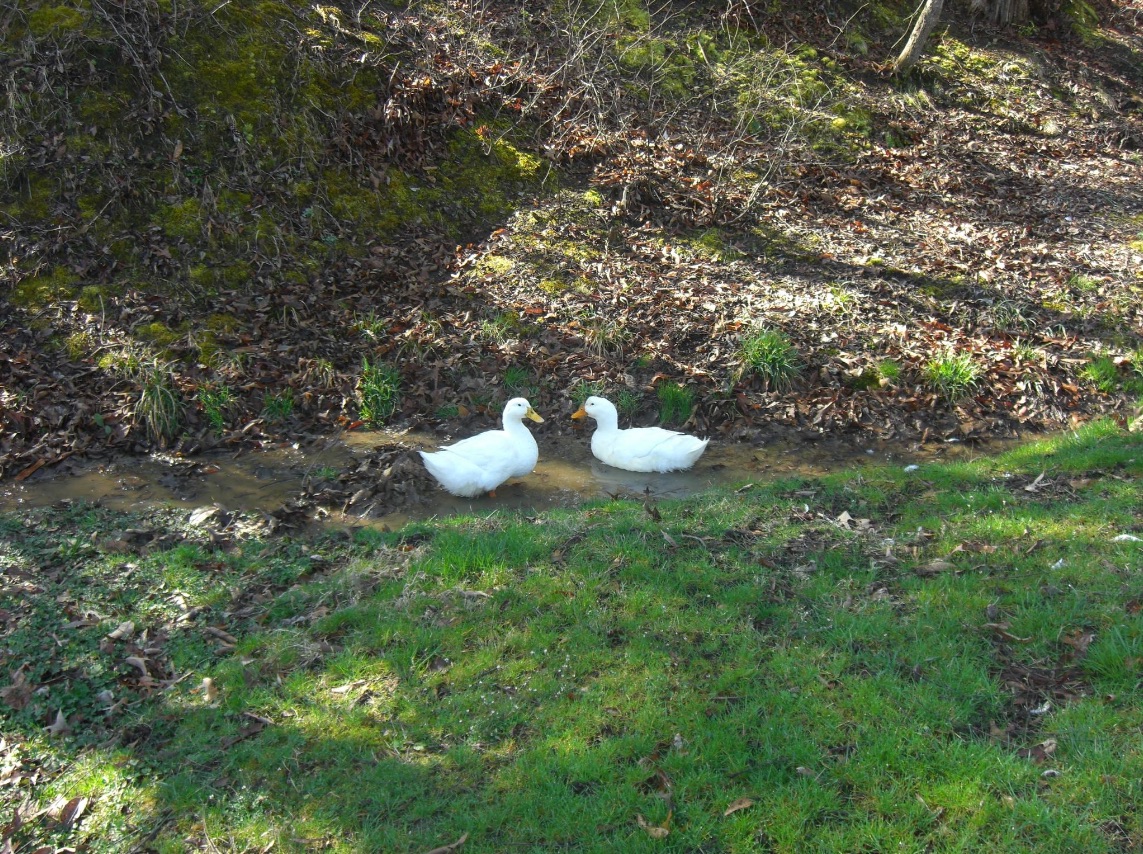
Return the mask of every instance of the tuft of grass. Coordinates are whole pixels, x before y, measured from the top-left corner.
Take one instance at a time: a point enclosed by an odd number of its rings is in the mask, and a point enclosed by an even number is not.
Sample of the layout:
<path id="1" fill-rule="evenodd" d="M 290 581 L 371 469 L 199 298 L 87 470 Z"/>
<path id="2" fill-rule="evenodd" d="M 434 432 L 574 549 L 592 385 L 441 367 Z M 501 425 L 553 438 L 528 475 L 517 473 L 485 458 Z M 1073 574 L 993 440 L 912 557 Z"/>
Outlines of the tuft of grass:
<path id="1" fill-rule="evenodd" d="M 267 392 L 263 398 L 263 404 L 262 417 L 270 423 L 287 419 L 292 414 L 294 406 L 294 396 L 292 388 L 288 387 L 279 392 Z"/>
<path id="2" fill-rule="evenodd" d="M 605 387 L 602 382 L 577 379 L 569 391 L 569 395 L 573 403 L 576 408 L 580 407 L 589 396 L 603 396 Z"/>
<path id="3" fill-rule="evenodd" d="M 1101 281 L 1089 275 L 1077 273 L 1071 276 L 1068 281 L 1068 285 L 1083 293 L 1093 293 L 1099 289 Z"/>
<path id="4" fill-rule="evenodd" d="M 968 353 L 948 352 L 932 359 L 925 366 L 923 375 L 927 383 L 942 397 L 951 403 L 961 400 L 976 388 L 979 377 L 979 369 Z"/>
<path id="5" fill-rule="evenodd" d="M 691 415 L 694 409 L 695 395 L 692 389 L 681 384 L 670 382 L 662 382 L 656 388 L 659 404 L 661 422 L 667 424 L 680 424 L 685 422 Z"/>
<path id="6" fill-rule="evenodd" d="M 166 367 L 159 364 L 151 364 L 143 368 L 140 394 L 135 407 L 136 421 L 140 423 L 153 440 L 161 444 L 173 438 L 182 425 L 182 403 L 174 384 L 174 379 L 171 373 Z"/>
<path id="7" fill-rule="evenodd" d="M 368 423 L 375 425 L 384 425 L 395 412 L 400 398 L 400 375 L 394 367 L 383 363 L 370 363 L 367 359 L 363 359 L 362 370 L 357 383 L 356 391 L 360 417 Z"/>
<path id="8" fill-rule="evenodd" d="M 518 314 L 514 312 L 505 312 L 490 318 L 481 319 L 478 328 L 478 335 L 485 340 L 498 345 L 502 345 L 519 336 L 522 329 L 522 324 Z"/>
<path id="9" fill-rule="evenodd" d="M 364 338 L 374 341 L 379 341 L 387 337 L 390 323 L 386 318 L 378 316 L 372 312 L 355 316 L 352 325 L 352 329 Z"/>
<path id="10" fill-rule="evenodd" d="M 991 307 L 990 314 L 993 324 L 999 329 L 1010 332 L 1026 332 L 1035 328 L 1036 324 L 1034 318 L 1029 315 L 1029 307 L 1023 303 L 1011 300 L 1001 300 Z"/>
<path id="11" fill-rule="evenodd" d="M 629 419 L 637 414 L 642 404 L 643 397 L 641 393 L 628 389 L 621 389 L 616 396 L 615 405 L 621 417 Z"/>
<path id="12" fill-rule="evenodd" d="M 762 327 L 757 327 L 746 333 L 739 343 L 738 357 L 740 365 L 738 379 L 751 372 L 762 378 L 768 388 L 780 391 L 787 390 L 800 369 L 801 362 L 796 349 L 785 334 L 779 330 Z"/>
<path id="13" fill-rule="evenodd" d="M 1081 371 L 1081 376 L 1093 385 L 1100 391 L 1106 393 L 1114 393 L 1119 386 L 1120 380 L 1118 369 L 1113 359 L 1108 356 L 1098 356 L 1093 358 Z"/>
<path id="14" fill-rule="evenodd" d="M 324 389 L 333 387 L 336 377 L 336 370 L 331 361 L 324 358 L 318 358 L 305 361 L 302 371 L 302 378 L 306 385 Z"/>
<path id="15" fill-rule="evenodd" d="M 587 350 L 594 355 L 602 357 L 611 354 L 619 355 L 630 340 L 633 336 L 622 319 L 613 319 L 603 315 L 593 315 L 581 321 L 581 325 Z"/>
<path id="16" fill-rule="evenodd" d="M 231 389 L 226 384 L 217 386 L 203 386 L 198 391 L 196 397 L 214 431 L 220 435 L 226 430 L 226 412 L 236 399 Z"/>
<path id="17" fill-rule="evenodd" d="M 505 369 L 503 377 L 503 385 L 510 395 L 532 397 L 538 389 L 531 370 L 522 366 L 512 365 Z"/>
<path id="18" fill-rule="evenodd" d="M 879 376 L 887 383 L 894 383 L 900 378 L 901 368 L 899 364 L 892 360 L 883 360 L 877 364 L 876 368 Z"/>

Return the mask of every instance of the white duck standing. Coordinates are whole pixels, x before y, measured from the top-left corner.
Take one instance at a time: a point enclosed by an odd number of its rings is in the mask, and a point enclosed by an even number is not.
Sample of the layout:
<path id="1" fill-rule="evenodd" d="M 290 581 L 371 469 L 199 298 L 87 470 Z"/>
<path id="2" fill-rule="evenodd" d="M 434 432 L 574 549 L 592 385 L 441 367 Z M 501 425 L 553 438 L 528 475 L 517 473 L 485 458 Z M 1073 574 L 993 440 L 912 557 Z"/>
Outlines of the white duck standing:
<path id="1" fill-rule="evenodd" d="M 637 472 L 665 472 L 690 469 L 708 446 L 709 440 L 657 427 L 618 429 L 618 415 L 615 405 L 602 397 L 590 396 L 572 416 L 573 420 L 588 416 L 596 419 L 597 427 L 591 439 L 592 454 L 599 460 L 614 467 Z"/>
<path id="2" fill-rule="evenodd" d="M 526 417 L 541 424 L 543 420 L 525 399 L 517 397 L 508 401 L 503 412 L 503 429 L 487 431 L 442 448 L 439 452 L 420 452 L 426 468 L 448 492 L 461 497 L 474 497 L 483 493 L 495 494 L 495 489 L 511 477 L 522 477 L 532 472 L 538 460 L 538 446 L 533 436 L 521 421 Z"/>

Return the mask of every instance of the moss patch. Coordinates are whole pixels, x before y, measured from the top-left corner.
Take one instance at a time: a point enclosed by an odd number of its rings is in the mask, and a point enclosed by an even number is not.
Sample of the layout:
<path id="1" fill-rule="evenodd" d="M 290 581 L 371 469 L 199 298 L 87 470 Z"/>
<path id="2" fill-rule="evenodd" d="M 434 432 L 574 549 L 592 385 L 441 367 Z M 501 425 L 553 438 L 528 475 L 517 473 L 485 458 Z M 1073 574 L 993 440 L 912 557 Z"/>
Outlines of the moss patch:
<path id="1" fill-rule="evenodd" d="M 46 307 L 59 300 L 73 297 L 78 277 L 65 267 L 55 267 L 51 271 L 27 278 L 18 284 L 13 291 L 11 299 L 14 305 L 26 308 L 35 309 Z"/>
<path id="2" fill-rule="evenodd" d="M 88 17 L 86 3 L 78 2 L 69 5 L 59 5 L 43 6 L 31 12 L 27 20 L 28 31 L 33 35 L 39 37 L 59 36 L 82 29 Z"/>

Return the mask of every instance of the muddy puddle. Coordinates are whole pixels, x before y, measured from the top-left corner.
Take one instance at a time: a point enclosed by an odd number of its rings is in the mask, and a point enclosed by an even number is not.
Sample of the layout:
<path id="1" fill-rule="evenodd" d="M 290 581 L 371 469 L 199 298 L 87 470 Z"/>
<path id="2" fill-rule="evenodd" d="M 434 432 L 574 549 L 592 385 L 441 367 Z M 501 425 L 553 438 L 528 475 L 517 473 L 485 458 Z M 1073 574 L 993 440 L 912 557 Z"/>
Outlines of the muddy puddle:
<path id="1" fill-rule="evenodd" d="M 201 454 L 186 459 L 175 456 L 125 457 L 97 463 L 69 462 L 65 471 L 42 470 L 21 482 L 0 483 L 0 513 L 51 505 L 64 501 L 83 501 L 123 510 L 171 507 L 192 510 L 216 506 L 232 513 L 255 513 L 295 528 L 321 521 L 343 525 L 366 525 L 394 529 L 413 520 L 506 508 L 534 511 L 577 505 L 587 500 L 614 497 L 681 498 L 718 485 L 737 485 L 790 475 L 819 475 L 867 461 L 901 465 L 933 459 L 980 455 L 981 449 L 958 443 L 906 448 L 885 446 L 853 439 L 712 444 L 692 471 L 666 474 L 639 474 L 608 467 L 591 457 L 587 435 L 538 436 L 540 459 L 534 474 L 501 486 L 494 497 L 463 499 L 444 493 L 426 473 L 415 450 L 438 448 L 438 438 L 423 434 L 376 431 L 351 433 L 312 447 L 286 446 L 265 450 Z"/>

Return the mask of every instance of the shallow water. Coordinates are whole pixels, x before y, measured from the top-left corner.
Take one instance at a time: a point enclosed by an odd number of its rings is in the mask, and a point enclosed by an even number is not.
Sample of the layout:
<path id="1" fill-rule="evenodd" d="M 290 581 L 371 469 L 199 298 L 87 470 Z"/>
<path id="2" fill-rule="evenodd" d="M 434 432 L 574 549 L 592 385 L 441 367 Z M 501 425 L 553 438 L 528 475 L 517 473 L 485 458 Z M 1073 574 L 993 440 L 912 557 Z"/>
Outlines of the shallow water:
<path id="1" fill-rule="evenodd" d="M 413 520 L 506 508 L 534 511 L 577 505 L 587 500 L 611 497 L 684 497 L 717 485 L 737 485 L 791 475 L 819 475 L 869 461 L 901 465 L 930 459 L 979 455 L 979 449 L 956 443 L 904 448 L 850 440 L 792 441 L 762 445 L 743 443 L 712 444 L 691 471 L 664 474 L 633 473 L 606 466 L 591 457 L 587 435 L 539 437 L 540 459 L 533 475 L 504 484 L 493 497 L 457 498 L 436 487 L 418 504 L 367 520 L 334 510 L 330 521 L 394 528 Z M 0 483 L 0 513 L 51 505 L 61 501 L 86 501 L 121 510 L 166 507 L 191 509 L 215 505 L 236 512 L 270 512 L 304 495 L 304 483 L 316 473 L 346 469 L 378 448 L 396 443 L 430 449 L 440 444 L 435 437 L 420 434 L 376 431 L 347 434 L 316 449 L 285 446 L 268 450 L 202 454 L 189 459 L 163 455 L 118 458 L 100 463 L 72 464 L 68 472 L 40 471 L 25 481 Z"/>

